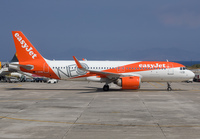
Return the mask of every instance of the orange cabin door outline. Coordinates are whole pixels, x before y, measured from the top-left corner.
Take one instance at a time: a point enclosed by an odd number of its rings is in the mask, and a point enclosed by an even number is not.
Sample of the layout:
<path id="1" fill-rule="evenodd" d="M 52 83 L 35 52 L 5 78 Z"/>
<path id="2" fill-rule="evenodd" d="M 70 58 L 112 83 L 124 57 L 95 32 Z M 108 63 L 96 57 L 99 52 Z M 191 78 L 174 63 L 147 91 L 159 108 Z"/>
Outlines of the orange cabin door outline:
<path id="1" fill-rule="evenodd" d="M 124 72 L 125 72 L 125 67 L 123 66 L 119 67 L 117 67 L 117 72 L 121 72 L 119 73 Z"/>

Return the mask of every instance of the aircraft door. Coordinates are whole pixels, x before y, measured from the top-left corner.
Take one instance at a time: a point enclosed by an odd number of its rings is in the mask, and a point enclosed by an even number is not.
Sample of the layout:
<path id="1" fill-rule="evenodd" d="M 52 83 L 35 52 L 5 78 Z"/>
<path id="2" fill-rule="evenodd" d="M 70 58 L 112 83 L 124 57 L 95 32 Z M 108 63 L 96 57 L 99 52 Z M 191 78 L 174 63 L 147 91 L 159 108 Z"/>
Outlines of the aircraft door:
<path id="1" fill-rule="evenodd" d="M 173 64 L 169 63 L 171 64 L 168 64 L 167 68 L 168 72 L 168 75 L 174 75 L 174 73 Z"/>
<path id="2" fill-rule="evenodd" d="M 125 72 L 125 67 L 123 66 L 119 66 L 121 67 L 117 67 L 117 72 Z"/>

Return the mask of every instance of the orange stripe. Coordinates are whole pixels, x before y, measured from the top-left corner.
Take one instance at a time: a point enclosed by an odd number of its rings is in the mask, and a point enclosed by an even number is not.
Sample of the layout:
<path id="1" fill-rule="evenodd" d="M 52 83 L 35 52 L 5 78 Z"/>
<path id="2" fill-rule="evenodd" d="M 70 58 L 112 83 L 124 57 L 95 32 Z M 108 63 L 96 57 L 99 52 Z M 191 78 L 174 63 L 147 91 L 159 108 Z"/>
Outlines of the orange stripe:
<path id="1" fill-rule="evenodd" d="M 141 61 L 143 62 L 139 62 L 126 65 L 117 67 L 113 67 L 115 68 L 113 69 L 102 70 L 102 72 L 107 72 L 114 73 L 118 74 L 116 73 L 122 73 L 137 72 L 146 71 L 157 70 L 161 70 L 180 67 L 186 67 L 183 65 L 178 63 L 170 62 L 154 61 Z M 102 78 L 106 78 L 106 75 L 105 74 L 88 72 L 87 74 L 81 76 L 73 77 L 76 78 L 80 78 L 84 77 L 97 76 Z"/>

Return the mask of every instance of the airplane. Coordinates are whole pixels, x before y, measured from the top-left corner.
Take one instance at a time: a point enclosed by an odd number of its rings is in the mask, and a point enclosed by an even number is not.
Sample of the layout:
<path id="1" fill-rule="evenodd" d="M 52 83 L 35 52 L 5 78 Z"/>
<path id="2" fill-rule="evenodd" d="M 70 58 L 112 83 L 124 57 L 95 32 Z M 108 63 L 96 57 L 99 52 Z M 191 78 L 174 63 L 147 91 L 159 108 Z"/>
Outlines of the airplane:
<path id="1" fill-rule="evenodd" d="M 123 89 L 131 89 L 135 90 L 140 88 L 141 82 L 167 82 L 167 90 L 170 91 L 172 90 L 171 86 L 171 82 L 175 82 L 186 81 L 190 79 L 194 78 L 194 73 L 186 68 L 184 65 L 178 63 L 166 61 L 90 61 L 83 59 L 83 61 L 79 61 L 74 55 L 73 58 L 75 60 L 67 60 L 63 61 L 49 60 L 45 59 L 36 49 L 21 31 L 12 31 L 14 42 L 16 49 L 16 55 L 17 61 L 9 64 L 10 67 L 21 71 L 30 73 L 49 78 L 61 80 L 70 80 L 87 81 L 91 81 L 105 83 L 103 87 L 103 91 L 109 91 L 109 86 L 111 82 L 119 86 Z"/>

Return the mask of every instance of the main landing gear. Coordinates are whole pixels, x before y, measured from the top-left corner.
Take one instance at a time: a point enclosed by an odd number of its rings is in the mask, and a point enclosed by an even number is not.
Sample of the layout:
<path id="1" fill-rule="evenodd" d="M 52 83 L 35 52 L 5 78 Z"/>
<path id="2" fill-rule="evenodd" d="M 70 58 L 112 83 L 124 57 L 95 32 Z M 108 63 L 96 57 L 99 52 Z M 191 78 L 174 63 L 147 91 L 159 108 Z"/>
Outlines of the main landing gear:
<path id="1" fill-rule="evenodd" d="M 172 83 L 167 82 L 167 87 L 168 85 L 167 90 L 168 91 L 172 91 L 171 84 Z"/>
<path id="2" fill-rule="evenodd" d="M 109 85 L 107 84 L 106 83 L 103 87 L 104 92 L 105 91 L 109 91 Z"/>

